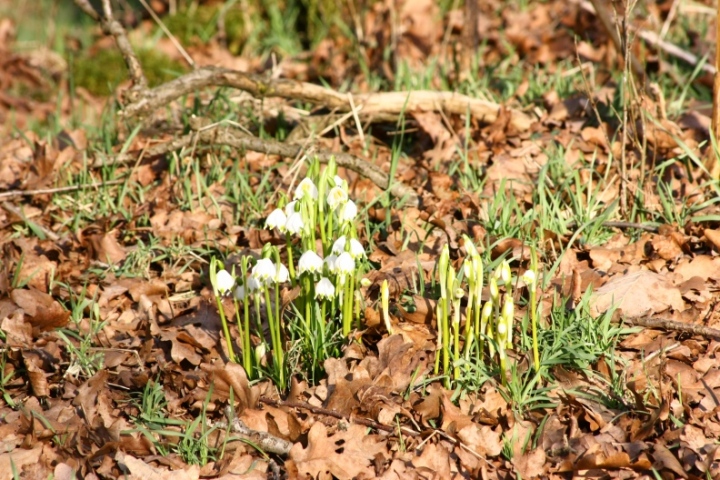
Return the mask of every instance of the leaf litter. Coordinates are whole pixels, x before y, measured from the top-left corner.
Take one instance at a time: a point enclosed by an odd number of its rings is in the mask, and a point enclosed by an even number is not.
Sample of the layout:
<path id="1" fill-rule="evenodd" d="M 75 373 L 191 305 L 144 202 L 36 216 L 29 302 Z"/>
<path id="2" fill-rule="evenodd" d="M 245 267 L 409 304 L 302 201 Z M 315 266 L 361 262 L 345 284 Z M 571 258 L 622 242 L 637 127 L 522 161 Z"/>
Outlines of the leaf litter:
<path id="1" fill-rule="evenodd" d="M 118 133 L 139 160 L 135 166 L 121 167 L 114 174 L 148 190 L 138 197 L 125 195 L 121 186 L 94 186 L 87 196 L 50 191 L 70 174 L 86 171 L 90 134 L 79 128 L 41 137 L 27 126 L 54 114 L 67 121 L 75 108 L 66 97 L 67 64 L 55 55 L 16 55 L 13 20 L 0 20 L 0 100 L 0 119 L 13 116 L 19 136 L 4 130 L 0 155 L 0 243 L 4 252 L 0 277 L 0 328 L 2 332 L 2 471 L 39 477 L 132 478 L 504 478 L 514 472 L 525 478 L 657 478 L 714 478 L 718 473 L 720 425 L 715 417 L 720 389 L 716 339 L 671 329 L 639 328 L 584 370 L 553 367 L 554 383 L 526 410 L 495 379 L 467 391 L 446 390 L 432 374 L 436 345 L 435 300 L 416 291 L 432 281 L 435 262 L 445 243 L 451 246 L 456 267 L 464 255 L 463 234 L 477 242 L 493 260 L 508 254 L 517 273 L 530 267 L 522 231 L 499 221 L 498 195 L 567 221 L 573 204 L 557 190 L 556 202 L 539 206 L 537 179 L 560 148 L 563 167 L 579 173 L 570 189 L 590 212 L 584 220 L 588 229 L 620 195 L 620 181 L 602 183 L 618 173 L 614 159 L 633 146 L 620 144 L 616 118 L 598 123 L 592 109 L 609 106 L 619 90 L 612 76 L 618 51 L 597 18 L 577 3 L 553 2 L 501 10 L 504 2 L 482 2 L 476 22 L 486 44 L 478 59 L 480 74 L 492 77 L 489 68 L 504 62 L 543 67 L 561 79 L 574 64 L 561 63 L 567 57 L 593 67 L 598 88 L 568 97 L 559 84 L 533 97 L 527 77 L 502 102 L 504 107 L 490 124 L 442 112 L 413 111 L 406 117 L 405 134 L 413 136 L 397 166 L 396 177 L 414 188 L 422 199 L 421 207 L 372 208 L 369 218 L 388 227 L 363 240 L 376 246 L 369 256 L 377 268 L 370 273 L 363 335 L 324 365 L 325 376 L 313 386 L 297 374 L 285 395 L 267 381 L 251 383 L 241 366 L 230 362 L 205 265 L 212 249 L 258 256 L 265 242 L 279 240 L 259 226 L 272 203 L 228 202 L 230 187 L 220 179 L 201 185 L 217 156 L 199 171 L 170 172 L 168 159 L 141 158 L 143 148 L 172 134 Z M 541 269 L 553 272 L 542 292 L 544 323 L 554 321 L 551 307 L 570 297 L 576 307 L 589 287 L 590 314 L 597 317 L 616 307 L 615 318 L 660 316 L 689 324 L 718 328 L 719 236 L 715 221 L 695 222 L 678 214 L 684 207 L 700 206 L 694 214 L 717 215 L 712 192 L 696 165 L 675 164 L 658 173 L 669 190 L 632 190 L 647 171 L 640 167 L 627 171 L 630 194 L 644 196 L 648 217 L 661 220 L 637 235 L 627 226 L 608 227 L 611 237 L 576 236 L 579 216 L 558 226 L 535 223 L 528 228 L 543 233 L 546 247 Z M 367 39 L 363 61 L 393 84 L 403 63 L 417 68 L 462 49 L 463 10 L 440 11 L 435 2 L 387 2 L 361 9 L 357 21 Z M 348 77 L 357 92 L 371 92 L 373 79 L 349 55 L 347 40 L 335 33 L 307 53 L 282 59 L 278 73 L 294 80 L 325 80 L 338 89 Z M 633 130 L 646 141 L 657 164 L 693 151 L 707 138 L 707 116 L 695 109 Z M 318 146 L 359 153 L 389 172 L 397 126 L 379 123 L 364 146 L 355 127 L 340 123 L 336 133 L 315 139 Z M 236 152 L 255 189 L 288 187 L 289 166 L 278 156 Z M 249 431 L 290 442 L 287 452 L 265 454 L 221 425 L 227 405 Z M 198 62 L 263 72 L 261 58 L 231 57 L 219 43 L 192 50 Z M 389 280 L 396 334 L 385 334 L 378 301 L 382 280 Z M 354 197 L 368 203 L 383 193 L 374 183 L 344 170 Z M 476 165 L 485 183 L 473 187 L 459 178 L 456 162 L 468 144 L 467 161 Z M 194 458 L 185 450 L 201 435 L 224 454 Z M 98 119 L 106 100 L 80 92 L 89 119 Z M 511 108 L 530 112 L 535 121 L 527 132 L 511 124 Z M 641 98 L 644 108 L 663 118 L 664 106 L 649 93 Z M 154 387 L 161 392 L 155 411 L 138 399 Z M 531 371 L 523 352 L 514 352 L 520 375 Z M 98 210 L 107 197 L 118 200 L 115 212 Z M 472 74 L 462 69 L 452 81 L 458 87 Z M 275 100 L 259 108 L 297 108 Z M 182 151 L 177 160 L 189 162 L 195 153 Z M 173 434 L 153 436 L 152 426 Z M 106 181 L 90 169 L 91 182 Z M 444 88 L 436 76 L 429 87 Z M 595 172 L 583 166 L 592 157 Z M 20 87 L 36 95 L 16 95 Z M 501 92 L 490 80 L 488 91 Z"/>

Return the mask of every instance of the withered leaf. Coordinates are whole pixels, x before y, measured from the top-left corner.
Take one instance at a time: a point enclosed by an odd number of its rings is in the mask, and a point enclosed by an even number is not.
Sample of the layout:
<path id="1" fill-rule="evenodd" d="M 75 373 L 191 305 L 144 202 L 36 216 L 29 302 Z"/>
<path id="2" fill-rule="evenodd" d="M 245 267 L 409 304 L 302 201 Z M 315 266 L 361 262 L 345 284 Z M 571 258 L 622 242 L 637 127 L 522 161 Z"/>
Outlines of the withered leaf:
<path id="1" fill-rule="evenodd" d="M 26 319 L 36 332 L 46 331 L 61 327 L 67 324 L 70 316 L 70 312 L 64 310 L 62 306 L 49 295 L 38 290 L 30 289 L 14 289 L 11 293 L 11 298 L 27 315 Z"/>

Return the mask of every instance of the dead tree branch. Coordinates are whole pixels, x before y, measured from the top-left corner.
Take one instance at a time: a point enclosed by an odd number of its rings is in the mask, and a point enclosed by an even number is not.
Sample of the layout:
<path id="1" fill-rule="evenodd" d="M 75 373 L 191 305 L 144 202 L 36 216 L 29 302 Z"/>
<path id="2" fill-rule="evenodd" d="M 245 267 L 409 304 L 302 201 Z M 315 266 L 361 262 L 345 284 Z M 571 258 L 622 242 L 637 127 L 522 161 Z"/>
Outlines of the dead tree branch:
<path id="1" fill-rule="evenodd" d="M 398 115 L 404 112 L 441 110 L 453 114 L 464 114 L 469 113 L 484 123 L 492 123 L 497 117 L 501 107 L 497 104 L 453 92 L 416 91 L 402 92 L 390 92 L 354 95 L 351 100 L 346 94 L 314 84 L 285 79 L 277 79 L 216 67 L 205 67 L 189 73 L 146 92 L 141 98 L 125 107 L 122 113 L 127 117 L 144 116 L 182 96 L 207 87 L 230 87 L 245 91 L 259 98 L 278 97 L 290 100 L 308 102 L 343 112 L 352 111 L 353 104 L 365 115 L 376 113 L 393 114 Z M 531 118 L 519 111 L 511 111 L 511 125 L 518 131 L 528 130 L 532 122 Z"/>

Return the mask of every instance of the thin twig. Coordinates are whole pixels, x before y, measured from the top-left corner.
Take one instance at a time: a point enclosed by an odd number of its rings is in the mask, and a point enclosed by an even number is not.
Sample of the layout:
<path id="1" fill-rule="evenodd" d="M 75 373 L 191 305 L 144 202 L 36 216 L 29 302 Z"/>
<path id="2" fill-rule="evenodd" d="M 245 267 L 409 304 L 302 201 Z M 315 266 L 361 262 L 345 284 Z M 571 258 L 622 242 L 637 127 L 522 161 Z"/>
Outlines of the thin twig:
<path id="1" fill-rule="evenodd" d="M 74 185 L 62 187 L 30 190 L 14 190 L 0 193 L 0 199 L 11 198 L 23 196 L 31 196 L 69 192 L 90 188 L 95 188 L 120 184 L 124 182 L 124 180 L 113 180 L 115 181 L 97 182 L 89 184 Z"/>
<path id="2" fill-rule="evenodd" d="M 13 205 L 8 202 L 2 202 L 2 206 L 5 210 L 18 217 L 27 224 L 31 223 L 29 219 L 21 209 Z M 57 234 L 43 226 L 34 222 L 32 222 L 43 234 L 51 240 L 56 242 L 60 240 L 60 238 Z"/>
<path id="3" fill-rule="evenodd" d="M 262 451 L 284 456 L 288 455 L 293 445 L 293 443 L 265 432 L 251 429 L 244 424 L 234 413 L 229 406 L 225 412 L 227 421 L 219 421 L 211 425 L 222 430 L 229 428 L 231 432 L 239 435 L 244 439 L 257 445 Z"/>
<path id="4" fill-rule="evenodd" d="M 623 321 L 628 324 L 634 326 L 640 326 L 649 328 L 662 329 L 698 335 L 716 340 L 720 340 L 720 330 L 706 326 L 687 323 L 672 320 L 660 317 L 646 316 L 647 317 L 628 318 L 624 318 Z"/>

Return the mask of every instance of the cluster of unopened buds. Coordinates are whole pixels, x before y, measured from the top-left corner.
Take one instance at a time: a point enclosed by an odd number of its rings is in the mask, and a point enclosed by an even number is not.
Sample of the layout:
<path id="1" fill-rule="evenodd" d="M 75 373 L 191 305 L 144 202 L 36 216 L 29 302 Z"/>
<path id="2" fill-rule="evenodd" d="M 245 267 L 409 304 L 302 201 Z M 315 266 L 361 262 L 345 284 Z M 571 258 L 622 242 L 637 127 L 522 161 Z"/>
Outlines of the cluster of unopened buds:
<path id="1" fill-rule="evenodd" d="M 473 347 L 481 358 L 487 350 L 490 359 L 497 354 L 503 381 L 507 367 L 507 359 L 506 350 L 513 347 L 513 338 L 515 307 L 512 288 L 511 269 L 508 260 L 504 260 L 490 273 L 488 283 L 489 299 L 483 303 L 482 298 L 485 274 L 481 256 L 469 238 L 465 236 L 464 244 L 468 254 L 463 263 L 461 272 L 456 272 L 450 261 L 448 245 L 443 248 L 437 266 L 440 295 L 437 303 L 438 335 L 438 353 L 434 370 L 438 373 L 441 362 L 448 382 L 452 379 L 460 376 L 461 343 L 464 360 L 469 360 Z M 530 268 L 520 277 L 530 292 L 534 357 L 537 369 L 536 292 L 536 272 Z M 461 326 L 461 306 L 467 288 L 467 300 L 464 311 L 465 315 L 464 330 Z M 465 289 L 462 282 L 463 277 L 466 281 Z M 505 289 L 501 295 L 500 287 Z"/>
<path id="2" fill-rule="evenodd" d="M 275 230 L 285 237 L 286 264 L 282 261 L 280 248 L 269 244 L 265 245 L 258 261 L 245 256 L 241 261 L 239 271 L 231 273 L 224 269 L 215 272 L 211 268 L 211 280 L 217 297 L 233 292 L 236 301 L 244 303 L 244 325 L 249 325 L 248 299 L 252 299 L 255 306 L 258 325 L 260 330 L 260 305 L 263 300 L 272 338 L 275 363 L 281 361 L 283 346 L 283 315 L 280 309 L 279 292 L 282 285 L 289 282 L 292 287 L 299 287 L 300 292 L 295 302 L 297 314 L 303 319 L 308 334 L 318 328 L 324 334 L 326 323 L 337 318 L 342 319 L 342 332 L 347 337 L 359 312 L 356 307 L 356 287 L 362 273 L 361 263 L 365 255 L 365 249 L 358 239 L 355 222 L 358 212 L 357 205 L 348 197 L 348 183 L 336 174 L 336 166 L 331 162 L 323 172 L 304 178 L 296 187 L 292 200 L 283 207 L 274 209 L 266 218 L 265 228 Z M 271 286 L 275 295 L 274 312 L 270 295 Z M 249 326 L 243 334 L 249 338 Z M 300 253 L 296 264 L 293 258 Z"/>

